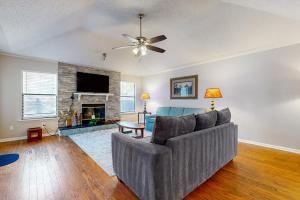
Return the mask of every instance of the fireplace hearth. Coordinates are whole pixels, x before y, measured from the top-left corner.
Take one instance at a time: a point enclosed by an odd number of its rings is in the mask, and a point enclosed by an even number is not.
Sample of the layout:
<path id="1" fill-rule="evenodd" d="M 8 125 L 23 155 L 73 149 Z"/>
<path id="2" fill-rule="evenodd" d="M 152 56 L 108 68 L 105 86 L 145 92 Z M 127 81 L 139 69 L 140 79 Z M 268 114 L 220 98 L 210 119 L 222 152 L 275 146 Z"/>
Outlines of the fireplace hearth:
<path id="1" fill-rule="evenodd" d="M 101 125 L 105 123 L 105 104 L 82 104 L 82 125 L 85 126 L 92 126 Z"/>

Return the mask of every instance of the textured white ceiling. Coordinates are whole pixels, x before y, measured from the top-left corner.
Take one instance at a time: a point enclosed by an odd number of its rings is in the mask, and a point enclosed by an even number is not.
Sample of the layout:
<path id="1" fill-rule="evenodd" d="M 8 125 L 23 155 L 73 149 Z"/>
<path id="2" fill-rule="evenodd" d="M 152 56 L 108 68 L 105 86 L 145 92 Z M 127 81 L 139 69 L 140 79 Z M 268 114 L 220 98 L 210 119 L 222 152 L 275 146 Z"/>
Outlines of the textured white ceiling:
<path id="1" fill-rule="evenodd" d="M 300 1 L 298 0 L 221 0 L 224 2 L 230 3 L 238 5 L 245 7 L 251 8 L 277 15 L 293 19 L 299 20 L 300 18 L 300 14 L 299 10 L 300 6 Z"/>
<path id="2" fill-rule="evenodd" d="M 146 75 L 157 73 L 161 71 L 169 70 L 199 62 L 204 62 L 240 54 L 293 44 L 300 42 L 300 15 L 295 11 L 300 9 L 299 4 L 296 0 L 278 0 L 271 1 L 263 0 L 188 0 L 184 1 L 178 0 L 116 0 L 112 1 L 100 0 L 0 0 L 0 50 L 10 53 L 72 63 L 92 66 L 119 71 L 127 74 Z M 139 22 L 135 15 L 143 11 L 146 15 L 144 22 L 144 35 L 148 37 L 164 34 L 169 38 L 156 45 L 165 49 L 167 53 L 161 54 L 152 52 L 141 60 L 136 59 L 130 50 L 111 50 L 112 46 L 127 45 L 127 41 L 120 34 L 126 33 L 136 37 L 139 32 Z M 102 62 L 101 52 L 108 52 L 107 60 Z"/>

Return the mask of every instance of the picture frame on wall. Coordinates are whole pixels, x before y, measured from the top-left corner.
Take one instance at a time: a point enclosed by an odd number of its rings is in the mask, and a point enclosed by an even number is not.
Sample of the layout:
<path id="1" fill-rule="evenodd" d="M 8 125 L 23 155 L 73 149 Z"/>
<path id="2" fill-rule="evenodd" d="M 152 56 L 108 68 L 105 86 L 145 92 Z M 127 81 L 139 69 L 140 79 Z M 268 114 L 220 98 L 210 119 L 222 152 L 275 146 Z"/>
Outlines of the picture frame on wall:
<path id="1" fill-rule="evenodd" d="M 190 76 L 181 77 L 171 78 L 170 80 L 170 99 L 197 99 L 198 97 L 198 75 L 194 75 Z"/>

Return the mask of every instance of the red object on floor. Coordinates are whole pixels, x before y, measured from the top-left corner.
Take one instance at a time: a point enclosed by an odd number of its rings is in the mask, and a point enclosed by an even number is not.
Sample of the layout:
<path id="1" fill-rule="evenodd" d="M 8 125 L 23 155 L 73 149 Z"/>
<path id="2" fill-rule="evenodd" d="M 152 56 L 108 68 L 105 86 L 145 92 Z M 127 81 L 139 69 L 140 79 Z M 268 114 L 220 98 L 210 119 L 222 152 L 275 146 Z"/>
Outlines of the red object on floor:
<path id="1" fill-rule="evenodd" d="M 37 140 L 42 140 L 42 128 L 38 127 L 34 127 L 36 128 L 29 128 L 27 131 L 27 141 L 29 142 Z"/>

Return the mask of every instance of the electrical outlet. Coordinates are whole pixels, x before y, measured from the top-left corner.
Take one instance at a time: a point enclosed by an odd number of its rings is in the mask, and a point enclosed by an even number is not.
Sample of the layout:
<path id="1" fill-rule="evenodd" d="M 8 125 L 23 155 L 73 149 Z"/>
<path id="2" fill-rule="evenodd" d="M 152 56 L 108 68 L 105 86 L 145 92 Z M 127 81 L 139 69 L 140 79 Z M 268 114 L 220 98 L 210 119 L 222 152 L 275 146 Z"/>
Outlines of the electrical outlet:
<path id="1" fill-rule="evenodd" d="M 13 131 L 14 130 L 14 126 L 12 125 L 10 125 L 9 128 L 10 131 Z"/>

